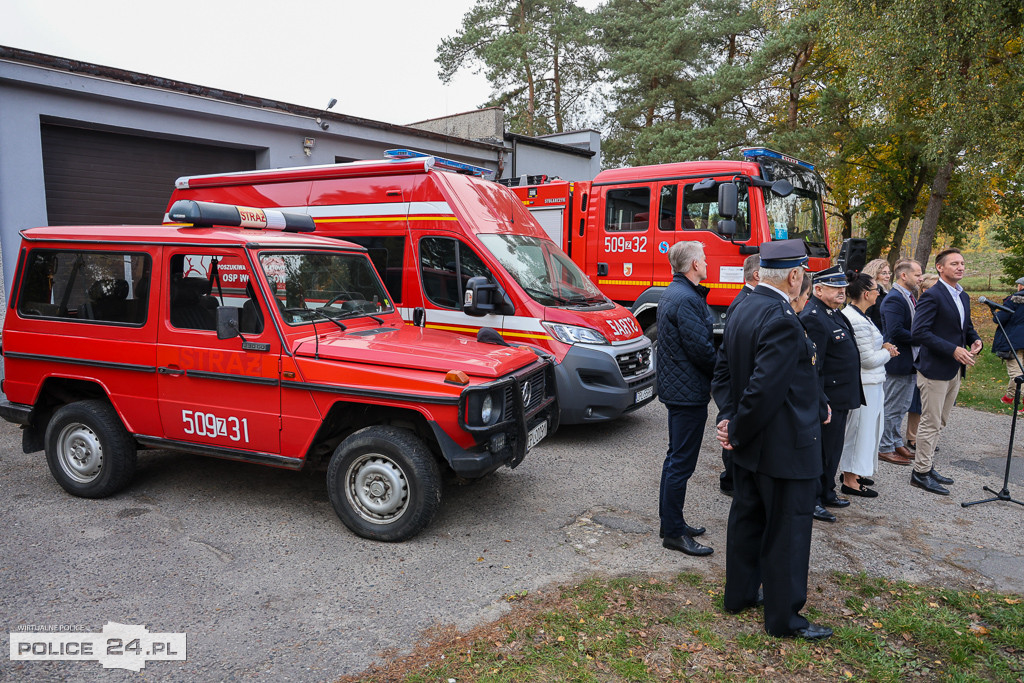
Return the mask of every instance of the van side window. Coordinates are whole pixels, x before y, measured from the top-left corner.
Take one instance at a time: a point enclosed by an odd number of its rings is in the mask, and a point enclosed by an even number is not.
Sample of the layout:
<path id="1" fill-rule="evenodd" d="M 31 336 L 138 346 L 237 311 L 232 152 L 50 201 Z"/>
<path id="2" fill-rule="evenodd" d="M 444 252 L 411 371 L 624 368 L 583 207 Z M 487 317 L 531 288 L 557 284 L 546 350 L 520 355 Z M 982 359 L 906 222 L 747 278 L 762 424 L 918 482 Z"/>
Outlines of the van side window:
<path id="1" fill-rule="evenodd" d="M 646 187 L 633 187 L 608 190 L 606 197 L 606 217 L 605 230 L 610 231 L 643 231 L 648 229 L 650 224 L 650 189 Z"/>
<path id="2" fill-rule="evenodd" d="M 18 313 L 25 317 L 55 318 L 84 322 L 95 322 L 139 326 L 146 323 L 152 265 L 149 255 L 141 253 L 117 252 L 63 251 L 37 248 L 28 254 L 18 299 Z"/>
<path id="3" fill-rule="evenodd" d="M 190 253 L 173 255 L 170 260 L 169 292 L 170 300 L 170 324 L 177 328 L 212 331 L 216 330 L 216 307 L 221 306 L 232 306 L 239 309 L 239 330 L 244 334 L 260 334 L 264 327 L 264 320 L 250 275 L 247 262 L 239 255 Z"/>
<path id="4" fill-rule="evenodd" d="M 659 221 L 658 226 L 659 230 L 668 231 L 672 231 L 677 229 L 677 190 L 678 186 L 673 184 L 662 186 L 660 194 Z"/>
<path id="5" fill-rule="evenodd" d="M 421 272 L 425 293 L 429 301 L 439 306 L 455 309 L 461 309 L 463 296 L 466 284 L 471 277 L 483 276 L 491 283 L 497 282 L 480 257 L 466 245 L 453 238 L 427 237 L 420 240 L 420 254 Z"/>
<path id="6" fill-rule="evenodd" d="M 720 218 L 718 214 L 718 191 L 716 187 L 694 192 L 692 183 L 684 186 L 682 216 L 682 229 L 710 231 L 721 235 L 718 229 L 718 225 Z M 748 196 L 746 188 L 740 184 L 738 202 L 738 213 L 736 217 L 737 229 L 734 239 L 745 240 L 750 238 L 750 225 Z"/>
<path id="7" fill-rule="evenodd" d="M 366 248 L 374 266 L 385 283 L 388 292 L 395 303 L 400 305 L 402 298 L 402 294 L 404 266 L 404 253 L 406 240 L 404 235 L 388 236 L 352 236 L 346 235 L 344 239 L 362 246 Z"/>

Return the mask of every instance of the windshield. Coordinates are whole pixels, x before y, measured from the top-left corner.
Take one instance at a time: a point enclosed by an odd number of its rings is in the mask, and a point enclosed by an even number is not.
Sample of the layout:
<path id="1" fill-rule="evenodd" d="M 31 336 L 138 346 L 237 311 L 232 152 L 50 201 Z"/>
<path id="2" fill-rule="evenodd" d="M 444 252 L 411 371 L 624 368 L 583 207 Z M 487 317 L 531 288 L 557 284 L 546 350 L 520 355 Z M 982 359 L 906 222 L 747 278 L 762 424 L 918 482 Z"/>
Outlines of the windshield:
<path id="1" fill-rule="evenodd" d="M 606 298 L 572 261 L 552 241 L 528 236 L 504 234 L 480 234 L 480 240 L 518 284 L 537 302 L 546 306 L 583 305 L 608 302 Z"/>
<path id="2" fill-rule="evenodd" d="M 391 310 L 392 303 L 366 255 L 334 252 L 289 252 L 285 253 L 262 253 L 259 258 L 265 278 L 286 323 L 290 325 L 302 324 L 325 317 L 339 319 L 367 316 Z"/>
<path id="3" fill-rule="evenodd" d="M 771 240 L 801 239 L 810 244 L 825 244 L 825 233 L 821 202 L 818 193 L 797 187 L 788 197 L 780 197 L 766 190 L 767 200 L 766 207 Z"/>

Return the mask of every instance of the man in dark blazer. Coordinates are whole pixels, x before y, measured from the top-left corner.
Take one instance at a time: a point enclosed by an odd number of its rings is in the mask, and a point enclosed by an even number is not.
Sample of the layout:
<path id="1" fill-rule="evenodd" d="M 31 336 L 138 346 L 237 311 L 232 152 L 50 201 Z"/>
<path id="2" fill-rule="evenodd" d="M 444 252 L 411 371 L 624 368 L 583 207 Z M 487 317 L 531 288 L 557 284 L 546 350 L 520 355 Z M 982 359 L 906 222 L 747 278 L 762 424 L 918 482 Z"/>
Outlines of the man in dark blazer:
<path id="1" fill-rule="evenodd" d="M 820 425 L 828 419 L 828 409 L 815 365 L 817 353 L 790 304 L 790 298 L 800 292 L 807 256 L 802 240 L 787 240 L 762 244 L 760 255 L 760 284 L 735 310 L 726 329 L 714 375 L 713 392 L 720 409 L 717 436 L 723 447 L 733 451 L 735 492 L 728 519 L 725 610 L 736 613 L 758 603 L 758 586 L 762 584 L 766 632 L 775 636 L 794 636 L 813 640 L 830 637 L 833 630 L 811 623 L 799 613 L 805 604 L 812 522 L 817 480 L 821 477 Z"/>
<path id="2" fill-rule="evenodd" d="M 746 257 L 743 266 L 743 272 L 744 284 L 728 307 L 725 319 L 725 325 L 728 325 L 728 321 L 736 306 L 750 294 L 758 284 L 759 277 L 758 272 L 760 265 L 760 255 L 756 253 Z M 720 490 L 727 495 L 733 495 L 733 476 L 732 455 L 731 451 L 723 448 L 722 452 L 723 470 L 720 476 Z"/>
<path id="3" fill-rule="evenodd" d="M 917 361 L 917 382 L 921 397 L 922 407 L 911 484 L 932 493 L 949 495 L 944 485 L 952 484 L 953 480 L 936 472 L 933 465 L 934 452 L 941 430 L 946 423 L 967 367 L 974 365 L 983 345 L 973 326 L 970 315 L 970 299 L 959 283 L 965 273 L 965 261 L 960 251 L 954 248 L 939 252 L 935 264 L 940 280 L 922 295 L 916 308 L 912 328 L 912 344 L 921 346 Z"/>
<path id="4" fill-rule="evenodd" d="M 884 421 L 878 456 L 880 460 L 899 465 L 909 465 L 914 459 L 913 453 L 903 443 L 901 432 L 902 419 L 911 406 L 916 379 L 916 371 L 914 366 L 915 350 L 911 342 L 911 328 L 916 310 L 918 287 L 923 273 L 920 263 L 911 259 L 905 259 L 897 262 L 894 268 L 893 286 L 879 306 L 882 323 L 883 340 L 896 346 L 899 353 L 885 365 L 886 377 L 884 385 Z"/>
<path id="5" fill-rule="evenodd" d="M 838 497 L 836 493 L 836 475 L 844 444 L 847 418 L 850 411 L 861 406 L 864 402 L 860 371 L 860 357 L 848 320 L 839 311 L 845 299 L 846 277 L 840 265 L 816 273 L 813 279 L 813 295 L 799 316 L 810 338 L 816 345 L 819 361 L 817 365 L 823 388 L 832 412 L 831 421 L 822 427 L 821 451 L 823 474 L 819 481 L 817 503 L 813 517 L 821 521 L 835 522 L 836 518 L 826 507 L 847 507 L 850 501 Z"/>

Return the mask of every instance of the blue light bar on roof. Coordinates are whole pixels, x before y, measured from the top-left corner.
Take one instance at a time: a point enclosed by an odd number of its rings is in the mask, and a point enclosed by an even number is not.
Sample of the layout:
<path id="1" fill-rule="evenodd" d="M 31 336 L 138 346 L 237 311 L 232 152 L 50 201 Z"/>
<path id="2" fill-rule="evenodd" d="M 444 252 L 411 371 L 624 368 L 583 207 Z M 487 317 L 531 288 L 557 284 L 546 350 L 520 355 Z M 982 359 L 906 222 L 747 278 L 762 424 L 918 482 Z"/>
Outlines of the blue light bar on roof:
<path id="1" fill-rule="evenodd" d="M 430 154 L 408 149 L 394 149 L 385 151 L 385 158 L 390 159 L 404 159 L 424 157 L 433 157 L 435 161 L 435 167 L 443 170 L 447 170 L 465 173 L 490 180 L 494 178 L 495 172 L 493 170 L 464 163 Z"/>
<path id="2" fill-rule="evenodd" d="M 763 147 L 750 147 L 748 148 L 742 148 L 741 152 L 745 159 L 753 160 L 759 157 L 766 157 L 778 159 L 798 165 L 812 171 L 815 171 L 815 166 L 809 163 L 770 149 Z"/>

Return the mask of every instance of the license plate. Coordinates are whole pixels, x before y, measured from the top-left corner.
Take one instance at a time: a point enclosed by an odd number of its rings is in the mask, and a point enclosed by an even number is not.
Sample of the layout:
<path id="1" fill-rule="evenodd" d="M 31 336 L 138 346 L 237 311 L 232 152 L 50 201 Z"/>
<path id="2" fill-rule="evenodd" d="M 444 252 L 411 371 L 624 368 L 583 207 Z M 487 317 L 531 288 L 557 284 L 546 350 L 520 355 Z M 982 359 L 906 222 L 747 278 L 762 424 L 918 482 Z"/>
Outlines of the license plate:
<path id="1" fill-rule="evenodd" d="M 529 431 L 526 446 L 527 452 L 531 449 L 543 439 L 546 437 L 548 428 L 547 420 L 539 424 Z"/>
<path id="2" fill-rule="evenodd" d="M 635 397 L 635 403 L 640 403 L 651 398 L 654 393 L 654 388 L 655 387 L 651 386 L 640 390 L 636 392 Z"/>

